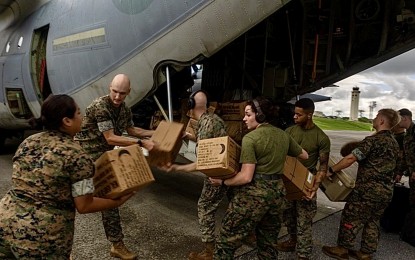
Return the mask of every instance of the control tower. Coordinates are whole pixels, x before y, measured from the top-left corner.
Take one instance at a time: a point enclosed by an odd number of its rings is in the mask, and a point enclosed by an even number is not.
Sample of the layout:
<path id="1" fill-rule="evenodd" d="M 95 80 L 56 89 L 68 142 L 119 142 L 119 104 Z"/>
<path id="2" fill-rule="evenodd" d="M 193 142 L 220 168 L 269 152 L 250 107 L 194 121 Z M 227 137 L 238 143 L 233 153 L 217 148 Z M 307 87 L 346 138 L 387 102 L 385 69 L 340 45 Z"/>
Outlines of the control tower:
<path id="1" fill-rule="evenodd" d="M 358 119 L 359 98 L 359 96 L 360 92 L 358 87 L 353 87 L 353 89 L 351 97 L 350 115 L 349 120 L 352 121 L 357 121 Z"/>

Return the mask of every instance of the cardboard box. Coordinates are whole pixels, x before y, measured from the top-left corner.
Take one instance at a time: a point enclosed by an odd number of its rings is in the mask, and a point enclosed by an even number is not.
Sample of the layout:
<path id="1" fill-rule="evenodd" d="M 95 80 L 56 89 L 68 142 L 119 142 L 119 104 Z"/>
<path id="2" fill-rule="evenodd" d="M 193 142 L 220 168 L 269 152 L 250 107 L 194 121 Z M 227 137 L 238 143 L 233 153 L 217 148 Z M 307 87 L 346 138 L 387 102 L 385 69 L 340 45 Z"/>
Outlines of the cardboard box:
<path id="1" fill-rule="evenodd" d="M 143 153 L 141 148 L 137 145 L 132 145 L 130 146 L 105 152 L 95 161 L 95 174 L 93 178 L 95 189 L 95 196 L 107 198 L 118 198 L 128 193 L 139 189 L 155 181 L 150 168 Z"/>
<path id="2" fill-rule="evenodd" d="M 158 144 L 158 150 L 153 149 L 149 154 L 148 160 L 149 164 L 154 166 L 163 165 L 174 162 L 182 144 L 182 140 L 184 125 L 180 123 L 174 122 L 167 122 L 163 120 L 160 123 L 151 138 L 151 140 Z"/>
<path id="3" fill-rule="evenodd" d="M 248 133 L 248 130 L 245 123 L 241 120 L 239 121 L 225 121 L 226 127 L 226 131 L 229 136 L 235 141 L 239 144 L 241 144 L 243 136 L 247 133 Z"/>
<path id="4" fill-rule="evenodd" d="M 247 101 L 241 101 L 239 102 L 231 102 L 221 103 L 220 106 L 221 112 L 221 116 L 223 120 L 231 120 L 242 121 L 245 115 L 245 108 L 248 103 Z"/>
<path id="5" fill-rule="evenodd" d="M 190 140 L 195 142 L 197 139 L 197 127 L 198 121 L 192 118 L 190 118 L 186 127 L 186 133 L 188 133 L 187 138 Z"/>
<path id="6" fill-rule="evenodd" d="M 315 180 L 315 176 L 304 166 L 302 164 L 298 159 L 287 155 L 284 166 L 284 172 L 283 179 L 286 189 L 287 193 L 286 198 L 289 200 L 298 200 L 305 196 L 309 196 L 312 194 L 307 190 L 312 188 Z"/>
<path id="7" fill-rule="evenodd" d="M 161 121 L 165 120 L 165 119 L 161 111 L 159 110 L 160 111 L 156 111 L 151 118 L 149 129 L 155 130 L 157 128 Z M 178 122 L 182 121 L 181 120 L 181 115 L 178 110 L 174 110 L 172 116 L 173 114 L 173 121 Z M 165 113 L 168 115 L 168 112 Z"/>
<path id="8" fill-rule="evenodd" d="M 358 164 L 356 162 L 347 168 L 331 176 L 331 181 L 329 178 L 325 178 L 322 183 L 320 187 L 325 194 L 329 199 L 330 201 L 337 202 L 341 202 L 346 201 L 348 196 L 353 189 L 355 185 L 355 180 L 356 180 Z M 328 164 L 330 167 L 334 165 L 343 158 L 339 156 L 335 156 L 331 155 Z"/>
<path id="9" fill-rule="evenodd" d="M 228 136 L 222 137 L 200 140 L 199 140 L 198 144 L 197 155 L 197 166 L 196 170 L 200 171 L 210 177 L 222 179 L 226 179 L 232 177 L 235 173 L 239 171 L 240 167 L 239 161 L 240 155 L 240 146 L 233 140 Z"/>

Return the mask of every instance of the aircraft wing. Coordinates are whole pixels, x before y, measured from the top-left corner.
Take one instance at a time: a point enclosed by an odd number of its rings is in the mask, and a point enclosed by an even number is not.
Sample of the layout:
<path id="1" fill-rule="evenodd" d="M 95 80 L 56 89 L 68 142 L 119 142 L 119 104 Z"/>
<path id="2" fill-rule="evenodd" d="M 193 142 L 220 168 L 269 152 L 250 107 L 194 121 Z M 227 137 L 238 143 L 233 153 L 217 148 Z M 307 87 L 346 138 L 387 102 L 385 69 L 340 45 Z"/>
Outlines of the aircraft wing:
<path id="1" fill-rule="evenodd" d="M 15 0 L 0 0 L 0 13 L 1 13 L 11 5 L 11 3 Z"/>
<path id="2" fill-rule="evenodd" d="M 331 100 L 331 97 L 311 93 L 307 93 L 298 97 L 300 98 L 298 99 L 305 98 L 309 98 L 315 102 L 327 101 Z M 296 98 L 295 97 L 286 103 L 289 103 L 294 104 L 296 102 Z"/>
<path id="3" fill-rule="evenodd" d="M 37 9 L 50 1 L 51 0 L 0 0 L 0 31 L 1 31 L 7 28 L 11 25 L 24 18 L 31 14 L 31 13 Z"/>

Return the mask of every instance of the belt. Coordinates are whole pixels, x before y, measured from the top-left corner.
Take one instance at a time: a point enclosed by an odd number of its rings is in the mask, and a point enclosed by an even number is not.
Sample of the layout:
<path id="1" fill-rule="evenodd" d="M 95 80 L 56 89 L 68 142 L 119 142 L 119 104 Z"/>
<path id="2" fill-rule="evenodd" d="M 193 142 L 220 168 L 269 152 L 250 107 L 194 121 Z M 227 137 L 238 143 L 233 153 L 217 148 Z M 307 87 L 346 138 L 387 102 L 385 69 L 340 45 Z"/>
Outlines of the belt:
<path id="1" fill-rule="evenodd" d="M 280 180 L 282 174 L 255 174 L 254 177 L 254 179 L 265 180 Z"/>

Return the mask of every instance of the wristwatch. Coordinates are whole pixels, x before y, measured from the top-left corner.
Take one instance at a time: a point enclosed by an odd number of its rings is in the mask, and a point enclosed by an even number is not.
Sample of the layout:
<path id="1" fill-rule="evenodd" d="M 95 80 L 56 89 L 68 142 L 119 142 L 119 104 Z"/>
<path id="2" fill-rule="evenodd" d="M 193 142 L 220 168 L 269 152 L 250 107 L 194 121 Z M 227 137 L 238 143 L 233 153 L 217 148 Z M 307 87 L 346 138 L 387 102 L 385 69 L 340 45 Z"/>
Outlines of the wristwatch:
<path id="1" fill-rule="evenodd" d="M 141 148 L 143 145 L 142 140 L 140 139 L 139 140 L 138 138 L 137 143 Z"/>
<path id="2" fill-rule="evenodd" d="M 335 171 L 331 168 L 333 167 L 329 167 L 328 171 L 329 169 L 329 173 L 334 174 L 335 174 Z"/>

